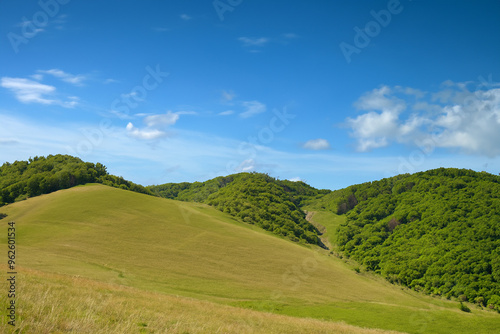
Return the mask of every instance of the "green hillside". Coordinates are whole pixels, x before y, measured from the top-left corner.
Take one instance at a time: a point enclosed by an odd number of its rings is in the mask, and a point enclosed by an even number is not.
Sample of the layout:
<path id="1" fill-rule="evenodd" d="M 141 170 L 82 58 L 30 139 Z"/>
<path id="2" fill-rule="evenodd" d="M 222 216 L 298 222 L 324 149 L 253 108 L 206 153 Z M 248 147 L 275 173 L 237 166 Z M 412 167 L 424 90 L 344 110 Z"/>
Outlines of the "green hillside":
<path id="1" fill-rule="evenodd" d="M 395 177 L 353 186 L 328 194 L 316 202 L 314 206 L 342 214 L 346 212 L 346 223 L 339 227 L 337 241 L 342 252 L 363 264 L 368 269 L 380 273 L 389 280 L 431 294 L 457 298 L 500 310 L 500 176 L 461 169 L 441 168 L 411 175 L 400 175 Z"/>
<path id="2" fill-rule="evenodd" d="M 361 329 L 336 322 L 341 321 L 351 325 L 412 333 L 494 333 L 500 323 L 499 314 L 471 306 L 472 314 L 458 310 L 458 303 L 430 297 L 390 284 L 367 273 L 357 273 L 341 259 L 329 255 L 318 247 L 300 245 L 283 239 L 254 225 L 244 224 L 227 214 L 205 204 L 175 201 L 99 185 L 87 185 L 59 191 L 4 206 L 0 210 L 8 216 L 0 220 L 5 232 L 0 234 L 0 243 L 7 243 L 7 221 L 15 221 L 17 229 L 18 297 L 18 328 L 25 332 L 133 332 L 154 333 L 169 330 L 173 333 L 241 332 L 246 333 L 369 333 Z M 6 317 L 1 318 L 2 332 L 9 332 Z M 6 293 L 0 295 L 1 305 L 6 305 Z"/>
<path id="3" fill-rule="evenodd" d="M 84 162 L 78 158 L 67 155 L 50 155 L 46 157 L 37 157 L 31 158 L 27 161 L 16 161 L 12 163 L 7 162 L 0 166 L 0 206 L 27 198 L 49 193 L 62 189 L 66 189 L 75 186 L 93 182 L 105 184 L 111 186 L 143 193 L 149 193 L 149 191 L 142 186 L 133 183 L 122 178 L 108 174 L 105 166 L 99 163 Z"/>
<path id="4" fill-rule="evenodd" d="M 320 197 L 329 192 L 328 190 L 318 190 L 302 182 L 293 182 L 285 180 L 278 180 L 265 174 L 253 173 L 242 173 L 220 177 L 204 182 L 186 183 L 177 184 L 173 183 L 147 187 L 150 191 L 162 197 L 179 200 L 206 203 L 245 222 L 256 225 L 275 234 L 283 236 L 295 242 L 318 244 L 318 230 L 305 219 L 305 215 L 301 207 L 306 201 Z"/>

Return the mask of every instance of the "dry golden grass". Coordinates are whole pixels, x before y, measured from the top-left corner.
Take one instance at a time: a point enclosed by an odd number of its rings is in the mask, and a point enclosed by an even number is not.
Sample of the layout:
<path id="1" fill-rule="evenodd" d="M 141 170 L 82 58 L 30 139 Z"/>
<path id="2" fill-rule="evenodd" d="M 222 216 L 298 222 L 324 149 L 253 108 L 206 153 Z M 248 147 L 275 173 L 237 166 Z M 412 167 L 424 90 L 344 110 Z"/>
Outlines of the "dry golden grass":
<path id="1" fill-rule="evenodd" d="M 358 334 L 397 333 L 386 331 L 360 328 L 345 324 L 304 318 L 298 318 L 256 311 L 187 298 L 145 291 L 134 288 L 100 282 L 78 277 L 44 273 L 36 270 L 22 269 L 18 272 L 18 288 L 16 333 L 178 333 L 353 333 Z M 2 317 L 0 332 L 5 333 L 14 332 L 14 328 L 6 323 L 6 318 Z M 1 305 L 5 305 L 5 295 Z"/>

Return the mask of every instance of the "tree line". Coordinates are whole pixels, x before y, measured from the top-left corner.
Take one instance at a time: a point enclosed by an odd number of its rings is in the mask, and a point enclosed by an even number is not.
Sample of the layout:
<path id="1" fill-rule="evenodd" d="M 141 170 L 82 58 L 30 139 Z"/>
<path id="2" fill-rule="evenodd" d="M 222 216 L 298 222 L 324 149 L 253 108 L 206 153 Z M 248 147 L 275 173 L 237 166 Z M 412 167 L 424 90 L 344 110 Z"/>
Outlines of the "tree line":
<path id="1" fill-rule="evenodd" d="M 50 155 L 46 157 L 35 156 L 26 161 L 16 161 L 13 163 L 6 162 L 0 168 L 0 206 L 22 200 L 27 198 L 49 193 L 62 189 L 66 189 L 78 185 L 89 183 L 99 183 L 123 189 L 149 194 L 151 194 L 146 188 L 142 186 L 113 175 L 108 174 L 105 166 L 100 163 L 83 162 L 81 159 L 67 155 Z"/>

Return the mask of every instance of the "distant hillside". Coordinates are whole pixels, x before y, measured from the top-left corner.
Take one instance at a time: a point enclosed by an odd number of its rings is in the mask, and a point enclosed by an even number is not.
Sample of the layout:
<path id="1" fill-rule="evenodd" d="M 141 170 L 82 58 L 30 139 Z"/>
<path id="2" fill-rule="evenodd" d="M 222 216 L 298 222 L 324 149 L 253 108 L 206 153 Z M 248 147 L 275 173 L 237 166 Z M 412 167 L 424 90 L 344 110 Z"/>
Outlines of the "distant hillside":
<path id="1" fill-rule="evenodd" d="M 147 187 L 150 191 L 162 197 L 173 199 L 206 203 L 245 222 L 256 225 L 264 229 L 285 237 L 293 241 L 315 244 L 319 242 L 317 229 L 305 219 L 305 214 L 300 208 L 304 201 L 318 198 L 329 192 L 328 190 L 318 190 L 302 182 L 295 182 L 284 180 L 278 180 L 265 174 L 255 173 L 241 173 L 222 177 L 218 177 L 205 182 L 183 183 L 176 184 L 172 183 Z"/>
<path id="2" fill-rule="evenodd" d="M 500 176 L 463 169 L 441 168 L 411 175 L 403 175 L 353 186 L 329 194 L 315 202 L 316 207 L 330 210 L 339 214 L 346 213 L 346 223 L 338 229 L 338 242 L 341 251 L 365 265 L 367 269 L 378 272 L 392 282 L 397 282 L 426 293 L 458 298 L 500 310 Z"/>
<path id="3" fill-rule="evenodd" d="M 67 155 L 50 155 L 46 157 L 37 157 L 31 158 L 27 161 L 16 161 L 12 163 L 5 162 L 0 168 L 0 206 L 10 203 L 28 198 L 87 183 L 100 183 L 111 186 L 133 191 L 150 194 L 148 190 L 142 186 L 133 183 L 122 178 L 108 174 L 104 165 L 97 163 L 84 162 L 78 158 Z"/>

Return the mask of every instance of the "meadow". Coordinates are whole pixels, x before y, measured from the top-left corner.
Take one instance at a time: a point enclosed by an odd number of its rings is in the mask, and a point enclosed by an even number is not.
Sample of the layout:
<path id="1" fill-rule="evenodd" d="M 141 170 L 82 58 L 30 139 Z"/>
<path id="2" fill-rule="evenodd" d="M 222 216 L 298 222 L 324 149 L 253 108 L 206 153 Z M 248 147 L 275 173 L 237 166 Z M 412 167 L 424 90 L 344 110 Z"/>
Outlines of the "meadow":
<path id="1" fill-rule="evenodd" d="M 4 232 L 0 233 L 0 242 L 6 245 L 7 221 L 15 221 L 17 226 L 18 311 L 17 331 L 25 333 L 34 332 L 113 332 L 230 333 L 234 332 L 249 333 L 373 333 L 366 328 L 413 333 L 493 333 L 500 327 L 500 318 L 497 313 L 471 306 L 472 314 L 459 311 L 457 302 L 434 298 L 391 284 L 372 274 L 354 270 L 353 265 L 316 246 L 293 243 L 252 225 L 241 223 L 233 217 L 206 205 L 159 198 L 97 184 L 90 184 L 44 195 L 2 207 Z M 329 230 L 343 219 L 327 219 L 332 213 L 319 213 L 312 216 Z M 2 331 L 7 332 L 11 330 L 2 316 Z M 1 304 L 6 305 L 6 293 L 1 293 Z"/>

